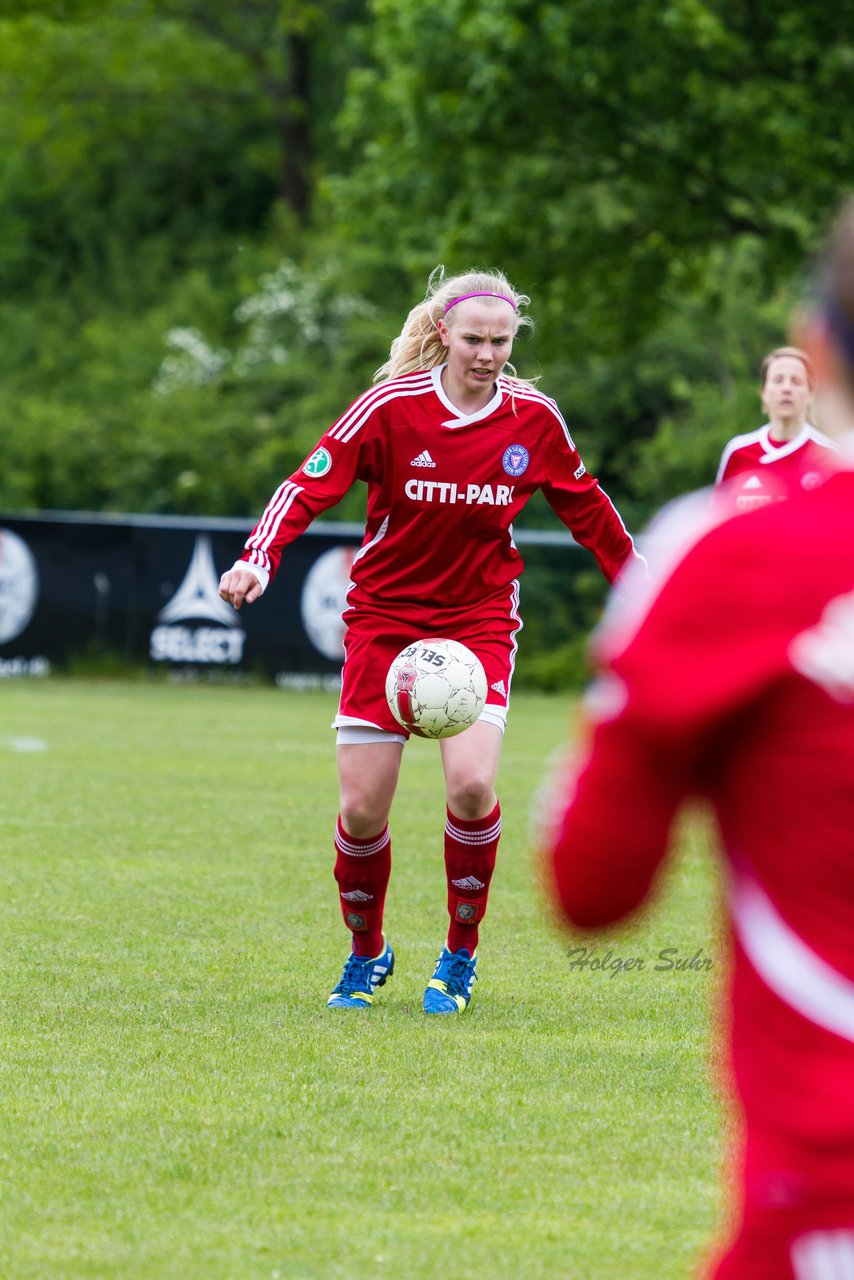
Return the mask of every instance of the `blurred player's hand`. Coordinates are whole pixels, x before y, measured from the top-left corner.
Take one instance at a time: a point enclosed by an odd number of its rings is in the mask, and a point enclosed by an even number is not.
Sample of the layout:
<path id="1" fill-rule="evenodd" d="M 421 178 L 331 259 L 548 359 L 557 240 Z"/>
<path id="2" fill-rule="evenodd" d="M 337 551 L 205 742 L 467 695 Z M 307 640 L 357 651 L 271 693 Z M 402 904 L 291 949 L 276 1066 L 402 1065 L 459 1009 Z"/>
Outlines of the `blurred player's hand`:
<path id="1" fill-rule="evenodd" d="M 257 577 L 251 571 L 234 568 L 228 571 L 221 576 L 219 587 L 219 593 L 221 598 L 232 604 L 238 611 L 243 603 L 251 604 L 261 596 L 263 592 L 262 586 Z"/>

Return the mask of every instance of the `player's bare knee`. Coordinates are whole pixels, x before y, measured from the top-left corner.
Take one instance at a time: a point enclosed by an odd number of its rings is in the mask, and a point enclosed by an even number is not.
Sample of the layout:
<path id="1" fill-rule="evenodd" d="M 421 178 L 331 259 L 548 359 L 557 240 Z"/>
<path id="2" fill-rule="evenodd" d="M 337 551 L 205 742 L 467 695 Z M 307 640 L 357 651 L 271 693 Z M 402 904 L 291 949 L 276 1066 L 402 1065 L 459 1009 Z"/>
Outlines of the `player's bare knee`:
<path id="1" fill-rule="evenodd" d="M 367 839 L 383 830 L 386 824 L 388 816 L 386 806 L 375 798 L 366 794 L 355 794 L 348 796 L 342 795 L 340 805 L 340 815 L 342 826 L 347 834 L 357 839 Z"/>
<path id="2" fill-rule="evenodd" d="M 467 774 L 448 780 L 448 807 L 455 816 L 464 820 L 475 820 L 490 810 L 494 803 L 494 786 L 491 774 L 487 777 L 480 776 L 475 768 Z"/>

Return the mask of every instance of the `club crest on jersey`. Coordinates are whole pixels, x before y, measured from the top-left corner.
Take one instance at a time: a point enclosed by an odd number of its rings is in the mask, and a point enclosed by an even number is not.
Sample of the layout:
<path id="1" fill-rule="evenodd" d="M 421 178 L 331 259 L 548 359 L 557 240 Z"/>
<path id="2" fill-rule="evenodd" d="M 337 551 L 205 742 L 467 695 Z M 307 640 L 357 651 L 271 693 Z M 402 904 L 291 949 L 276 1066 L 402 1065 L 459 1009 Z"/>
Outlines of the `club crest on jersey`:
<path id="1" fill-rule="evenodd" d="M 523 474 L 529 465 L 529 453 L 524 446 L 517 444 L 508 447 L 505 451 L 502 458 L 502 466 L 507 474 L 515 477 Z"/>
<path id="2" fill-rule="evenodd" d="M 324 475 L 331 469 L 332 463 L 332 459 L 328 450 L 321 446 L 316 449 L 304 464 L 302 470 L 307 474 L 313 477 L 320 477 Z"/>

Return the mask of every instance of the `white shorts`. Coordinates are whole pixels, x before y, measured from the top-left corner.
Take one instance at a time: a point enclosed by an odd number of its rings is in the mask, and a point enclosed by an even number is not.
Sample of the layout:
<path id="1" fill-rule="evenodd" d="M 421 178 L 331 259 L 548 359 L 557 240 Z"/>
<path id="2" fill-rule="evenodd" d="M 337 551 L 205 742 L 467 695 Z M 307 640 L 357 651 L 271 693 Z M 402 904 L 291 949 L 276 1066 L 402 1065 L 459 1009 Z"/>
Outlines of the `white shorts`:
<path id="1" fill-rule="evenodd" d="M 372 743 L 397 742 L 404 746 L 409 736 L 378 728 L 373 724 L 338 715 L 331 726 L 337 729 L 337 745 L 363 745 Z M 503 735 L 506 728 L 507 708 L 494 705 L 487 705 L 478 718 L 478 722 L 483 722 L 495 725 Z"/>

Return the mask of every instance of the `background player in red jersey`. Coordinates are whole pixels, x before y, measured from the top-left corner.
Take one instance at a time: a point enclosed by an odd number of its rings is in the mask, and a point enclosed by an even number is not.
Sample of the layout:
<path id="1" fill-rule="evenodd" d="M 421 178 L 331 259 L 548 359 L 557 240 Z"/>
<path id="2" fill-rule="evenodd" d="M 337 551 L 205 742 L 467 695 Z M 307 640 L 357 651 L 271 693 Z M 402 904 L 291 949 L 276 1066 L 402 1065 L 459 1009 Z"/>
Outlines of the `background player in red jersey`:
<path id="1" fill-rule="evenodd" d="M 798 347 L 783 346 L 765 355 L 760 368 L 760 396 L 769 420 L 759 430 L 734 437 L 723 449 L 715 484 L 728 486 L 730 499 L 737 511 L 751 510 L 785 496 L 798 489 L 816 487 L 836 465 L 836 451 L 834 443 L 807 421 L 813 399 L 814 375 L 809 356 Z"/>
<path id="2" fill-rule="evenodd" d="M 647 898 L 665 854 L 673 819 L 686 795 L 700 794 L 712 801 L 723 840 L 733 955 L 726 1034 L 744 1136 L 736 1164 L 738 1225 L 709 1272 L 719 1280 L 835 1280 L 854 1275 L 854 205 L 843 215 L 827 253 L 823 304 L 804 324 L 803 343 L 814 362 L 823 421 L 840 443 L 842 466 L 819 487 L 710 528 L 708 504 L 704 504 L 705 530 L 662 572 L 653 563 L 647 591 L 635 593 L 628 574 L 628 609 L 615 608 L 598 644 L 605 670 L 592 706 L 600 707 L 587 758 L 556 797 L 554 824 L 547 840 L 556 900 L 567 921 L 592 929 L 623 918 Z"/>
<path id="3" fill-rule="evenodd" d="M 347 625 L 340 705 L 336 719 L 340 809 L 335 840 L 335 872 L 344 920 L 352 935 L 352 952 L 328 1005 L 364 1009 L 392 971 L 395 957 L 381 927 L 392 858 L 388 822 L 406 737 L 387 706 L 383 683 L 392 658 L 414 639 L 440 634 L 463 642 L 482 659 L 490 689 L 479 721 L 461 735 L 440 742 L 447 797 L 444 845 L 450 930 L 423 1000 L 426 1013 L 458 1013 L 467 1007 L 474 982 L 479 924 L 485 913 L 502 822 L 495 786 L 515 658 L 521 559 L 512 537 L 512 521 L 539 488 L 578 541 L 591 550 L 609 581 L 633 552 L 631 539 L 611 502 L 582 462 L 556 404 L 513 373 L 509 360 L 515 335 L 530 320 L 519 312 L 529 302 L 498 272 L 470 273 L 448 279 L 434 272 L 426 298 L 410 313 L 371 389 L 359 397 L 325 435 L 300 469 L 280 485 L 246 544 L 243 558 L 221 579 L 220 594 L 237 608 L 258 598 L 279 565 L 283 548 L 360 479 L 368 485 L 367 532 L 354 560 L 344 619 Z"/>

